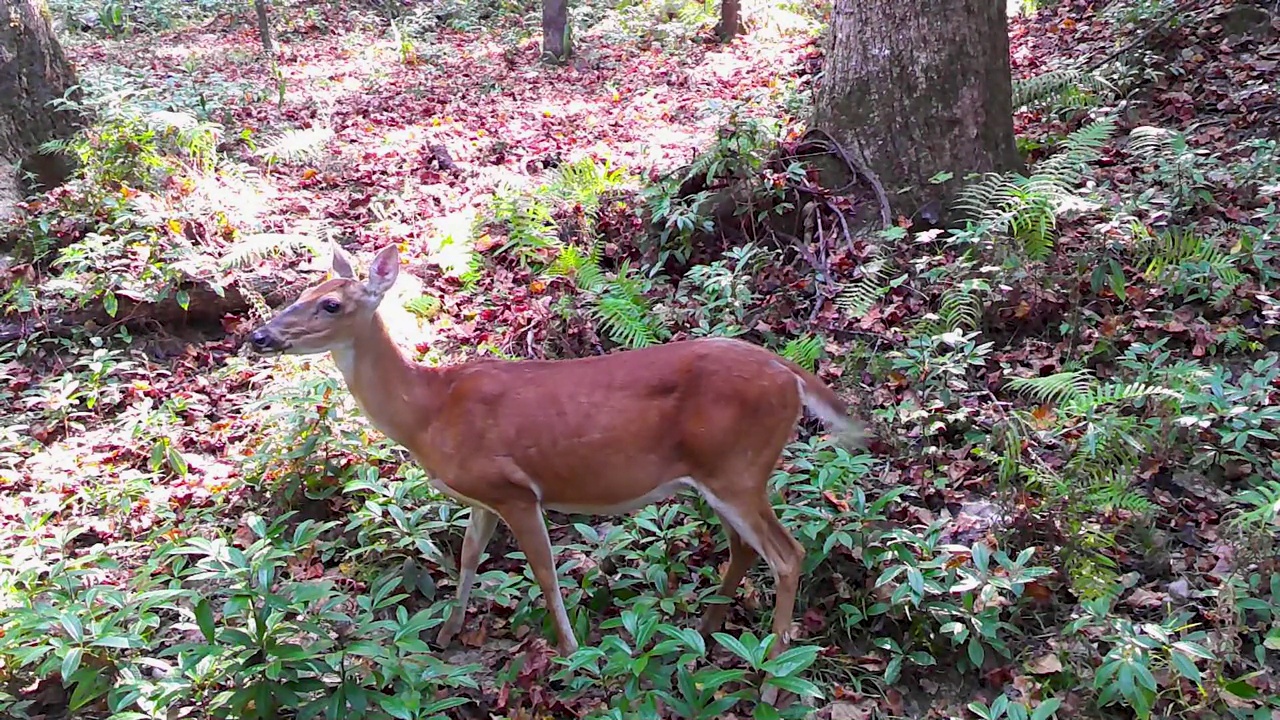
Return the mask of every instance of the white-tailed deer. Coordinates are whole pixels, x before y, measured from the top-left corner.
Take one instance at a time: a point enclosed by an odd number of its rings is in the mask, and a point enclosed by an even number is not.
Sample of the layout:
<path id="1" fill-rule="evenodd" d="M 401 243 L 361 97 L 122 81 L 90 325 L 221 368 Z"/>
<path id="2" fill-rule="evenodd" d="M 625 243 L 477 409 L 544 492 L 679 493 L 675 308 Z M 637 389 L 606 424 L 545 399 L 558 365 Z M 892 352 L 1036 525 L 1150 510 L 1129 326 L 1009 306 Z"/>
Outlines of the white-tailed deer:
<path id="1" fill-rule="evenodd" d="M 682 487 L 696 489 L 718 514 L 729 540 L 730 558 L 718 593 L 730 599 L 758 555 L 765 559 L 776 581 L 773 655 L 788 646 L 804 550 L 775 517 L 768 495 L 767 483 L 805 408 L 842 431 L 855 429 L 844 402 L 812 373 L 760 347 L 732 339 L 698 339 L 589 358 L 551 361 L 478 361 L 437 368 L 417 364 L 404 356 L 379 317 L 377 307 L 399 272 L 399 255 L 394 245 L 382 249 L 373 260 L 366 283 L 356 280 L 349 257 L 334 245 L 333 277 L 303 292 L 297 301 L 250 335 L 251 346 L 261 354 L 330 352 L 360 408 L 375 427 L 410 451 L 441 492 L 473 508 L 460 556 L 456 606 L 438 634 L 439 645 L 448 646 L 462 626 L 479 561 L 500 517 L 508 525 L 531 566 L 556 626 L 560 653 L 569 654 L 578 649 L 560 592 L 543 510 L 593 514 L 624 514 L 667 497 Z M 728 607 L 716 603 L 704 614 L 700 630 L 708 634 L 722 626 Z"/>

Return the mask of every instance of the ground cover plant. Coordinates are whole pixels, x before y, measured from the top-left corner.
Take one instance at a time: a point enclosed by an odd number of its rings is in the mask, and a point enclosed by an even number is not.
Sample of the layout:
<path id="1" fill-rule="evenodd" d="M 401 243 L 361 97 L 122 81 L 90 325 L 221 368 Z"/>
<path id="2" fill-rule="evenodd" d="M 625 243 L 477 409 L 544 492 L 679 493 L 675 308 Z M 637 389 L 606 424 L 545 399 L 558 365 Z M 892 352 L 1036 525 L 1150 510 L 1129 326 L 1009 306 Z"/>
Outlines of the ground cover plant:
<path id="1" fill-rule="evenodd" d="M 5 230 L 0 336 L 0 716 L 20 718 L 971 718 L 1280 718 L 1280 305 L 1278 121 L 1280 22 L 1266 3 L 1142 0 L 1013 3 L 1010 28 L 1020 170 L 963 179 L 947 225 L 880 215 L 877 199 L 822 186 L 816 163 L 837 151 L 806 123 L 822 58 L 823 8 L 744 3 L 744 35 L 729 45 L 710 43 L 716 14 L 704 4 L 621 2 L 573 9 L 578 59 L 560 67 L 539 62 L 535 5 L 464 0 L 436 5 L 275 3 L 276 47 L 268 62 L 244 4 L 64 1 L 50 7 L 94 121 L 61 146 L 80 161 L 72 182 L 29 198 Z M 720 633 L 705 639 L 694 631 L 714 597 L 728 552 L 713 509 L 692 496 L 613 518 L 552 514 L 550 531 L 579 652 L 561 659 L 535 580 L 504 527 L 488 548 L 464 631 L 448 650 L 430 644 L 451 609 L 467 509 L 440 495 L 406 453 L 368 426 L 328 358 L 259 359 L 242 348 L 246 333 L 326 271 L 333 241 L 367 264 L 375 249 L 396 242 L 406 261 L 384 307 L 394 335 L 423 362 L 584 356 L 690 337 L 735 336 L 763 345 L 816 372 L 855 404 L 874 433 L 864 449 L 846 449 L 807 422 L 772 479 L 779 516 L 807 549 L 792 650 L 768 660 L 772 581 L 763 563 L 751 571 Z M 786 691 L 789 704 L 760 702 L 767 685 Z"/>

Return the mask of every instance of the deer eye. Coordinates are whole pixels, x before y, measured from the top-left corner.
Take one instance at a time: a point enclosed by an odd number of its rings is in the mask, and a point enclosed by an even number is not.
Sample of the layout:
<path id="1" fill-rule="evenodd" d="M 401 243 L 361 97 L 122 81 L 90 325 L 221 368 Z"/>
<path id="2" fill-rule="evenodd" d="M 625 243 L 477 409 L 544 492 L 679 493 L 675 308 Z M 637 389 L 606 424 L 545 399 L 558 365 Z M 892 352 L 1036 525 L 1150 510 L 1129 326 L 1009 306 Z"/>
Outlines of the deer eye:
<path id="1" fill-rule="evenodd" d="M 331 299 L 323 299 L 320 304 L 321 309 L 327 313 L 331 314 L 335 314 L 342 308 L 338 301 Z"/>

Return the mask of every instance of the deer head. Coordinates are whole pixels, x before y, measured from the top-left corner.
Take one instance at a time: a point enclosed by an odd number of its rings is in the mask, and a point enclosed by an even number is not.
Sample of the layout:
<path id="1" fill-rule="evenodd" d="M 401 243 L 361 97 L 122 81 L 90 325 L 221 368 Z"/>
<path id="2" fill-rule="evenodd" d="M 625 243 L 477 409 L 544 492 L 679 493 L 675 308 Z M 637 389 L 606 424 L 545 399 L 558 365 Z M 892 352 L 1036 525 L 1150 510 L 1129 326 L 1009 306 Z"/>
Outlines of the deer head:
<path id="1" fill-rule="evenodd" d="M 399 269 L 399 254 L 396 245 L 389 245 L 377 253 L 370 267 L 368 280 L 364 283 L 356 279 L 351 258 L 334 242 L 332 265 L 333 277 L 303 292 L 297 300 L 267 323 L 254 330 L 249 337 L 251 348 L 260 354 L 312 354 L 343 349 L 351 343 L 359 328 L 370 325 L 381 301 L 396 279 Z"/>

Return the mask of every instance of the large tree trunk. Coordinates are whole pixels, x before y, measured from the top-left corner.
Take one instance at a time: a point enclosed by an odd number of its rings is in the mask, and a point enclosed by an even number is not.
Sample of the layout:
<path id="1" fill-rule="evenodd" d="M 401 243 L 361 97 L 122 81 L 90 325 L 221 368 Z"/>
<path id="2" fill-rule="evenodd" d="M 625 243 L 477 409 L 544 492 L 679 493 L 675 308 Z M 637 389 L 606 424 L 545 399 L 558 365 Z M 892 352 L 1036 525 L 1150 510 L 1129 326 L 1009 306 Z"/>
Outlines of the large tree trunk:
<path id="1" fill-rule="evenodd" d="M 816 124 L 841 142 L 853 157 L 878 176 L 888 193 L 895 213 L 934 222 L 943 221 L 950 194 L 966 173 L 1011 170 L 1019 165 L 1013 129 L 1006 3 L 1000 0 L 835 0 L 824 76 L 816 95 Z M 950 182 L 932 185 L 929 180 L 943 171 L 954 174 Z"/>
<path id="2" fill-rule="evenodd" d="M 48 102 L 62 97 L 75 83 L 74 73 L 52 31 L 44 0 L 0 0 L 0 177 L 0 217 L 12 208 L 18 188 L 18 171 L 35 175 L 36 186 L 51 187 L 65 181 L 72 169 L 70 159 L 62 155 L 39 154 L 38 147 L 46 141 L 69 138 L 79 126 L 80 118 L 74 111 L 50 108 Z M 7 189 L 9 197 L 2 196 Z"/>
<path id="3" fill-rule="evenodd" d="M 566 61 L 572 53 L 572 42 L 568 20 L 568 0 L 542 0 L 543 59 L 550 62 L 559 63 Z"/>
<path id="4" fill-rule="evenodd" d="M 264 52 L 269 55 L 274 52 L 274 43 L 271 28 L 270 13 L 271 15 L 270 0 L 254 0 L 254 4 L 257 21 L 259 36 Z"/>
<path id="5" fill-rule="evenodd" d="M 740 27 L 740 0 L 722 0 L 721 4 L 720 21 L 716 29 L 717 35 L 722 42 L 729 42 L 738 34 Z"/>

